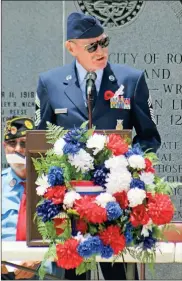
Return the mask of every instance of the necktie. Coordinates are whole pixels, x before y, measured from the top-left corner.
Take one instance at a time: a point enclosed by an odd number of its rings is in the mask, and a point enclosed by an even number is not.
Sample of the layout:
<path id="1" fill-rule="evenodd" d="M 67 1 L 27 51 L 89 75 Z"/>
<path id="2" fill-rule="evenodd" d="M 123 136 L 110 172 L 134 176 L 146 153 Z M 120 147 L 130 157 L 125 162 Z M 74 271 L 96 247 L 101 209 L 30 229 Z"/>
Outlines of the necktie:
<path id="1" fill-rule="evenodd" d="M 26 183 L 24 182 L 19 183 L 24 186 L 24 190 L 21 201 L 18 216 L 17 226 L 16 237 L 16 241 L 25 241 L 26 239 Z"/>
<path id="2" fill-rule="evenodd" d="M 96 73 L 92 73 L 96 75 L 95 76 L 93 80 L 94 80 L 94 84 L 93 82 L 91 90 L 92 96 L 92 110 L 95 106 L 95 105 L 97 98 L 97 92 L 95 84 L 95 81 L 97 77 Z M 87 94 L 87 86 L 88 80 L 87 80 L 89 75 L 90 75 L 89 71 L 86 76 L 86 96 Z M 86 97 L 87 99 L 88 101 L 88 97 Z"/>

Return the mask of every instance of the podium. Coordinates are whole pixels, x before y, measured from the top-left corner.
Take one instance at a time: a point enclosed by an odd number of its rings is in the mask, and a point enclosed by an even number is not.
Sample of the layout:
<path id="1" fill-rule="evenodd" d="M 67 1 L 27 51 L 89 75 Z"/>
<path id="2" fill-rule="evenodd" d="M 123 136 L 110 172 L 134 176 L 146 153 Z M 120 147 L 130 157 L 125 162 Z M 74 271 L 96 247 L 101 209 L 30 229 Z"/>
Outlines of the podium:
<path id="1" fill-rule="evenodd" d="M 33 220 L 36 209 L 36 206 L 40 198 L 36 193 L 36 186 L 35 182 L 37 178 L 37 175 L 33 163 L 32 158 L 36 158 L 40 157 L 40 153 L 44 155 L 48 149 L 49 149 L 53 146 L 47 143 L 46 138 L 46 131 L 27 131 L 27 143 L 26 147 L 27 163 L 27 244 L 28 248 L 26 249 L 27 253 L 29 250 L 34 250 L 28 247 L 38 247 L 33 249 L 37 252 L 39 248 L 41 252 L 44 251 L 43 247 L 48 246 L 49 242 L 43 243 L 41 236 L 38 231 L 36 225 Z M 114 133 L 131 139 L 131 130 L 124 130 L 120 131 L 114 130 L 96 130 L 95 133 L 109 134 Z M 124 261 L 129 262 L 127 269 L 127 279 L 134 279 L 134 263 L 138 261 L 132 260 L 127 259 Z M 145 278 L 145 265 L 141 263 L 141 279 L 144 280 Z M 171 260 L 168 259 L 163 262 L 175 262 L 171 255 L 174 251 L 170 253 Z M 174 239 L 174 233 L 170 233 L 175 243 L 177 238 Z M 178 239 L 181 243 L 181 235 L 178 234 Z M 97 257 L 97 262 L 103 261 Z M 168 243 L 163 243 L 166 247 Z M 162 262 L 161 258 L 164 254 L 160 258 L 160 262 Z M 108 260 L 104 262 L 112 262 Z M 170 242 L 170 237 L 168 237 L 168 238 Z M 122 262 L 121 260 L 117 262 Z"/>
<path id="2" fill-rule="evenodd" d="M 43 243 L 41 236 L 38 231 L 35 223 L 34 222 L 34 215 L 36 211 L 36 206 L 40 198 L 36 193 L 36 186 L 35 182 L 37 178 L 37 174 L 34 168 L 32 158 L 36 158 L 40 157 L 40 153 L 44 155 L 48 149 L 52 148 L 52 145 L 47 143 L 46 138 L 46 130 L 34 130 L 30 131 L 27 131 L 26 138 L 26 154 L 27 176 L 27 246 L 31 247 L 34 246 L 39 247 L 48 246 L 48 240 L 47 243 Z M 95 133 L 103 134 L 107 135 L 112 133 L 121 135 L 122 137 L 132 139 L 132 130 L 95 130 Z"/>
<path id="3" fill-rule="evenodd" d="M 36 211 L 36 206 L 40 198 L 36 193 L 36 186 L 35 182 L 37 178 L 37 174 L 34 168 L 32 157 L 36 158 L 40 157 L 40 153 L 44 155 L 48 149 L 50 149 L 52 146 L 46 142 L 46 135 L 44 130 L 33 130 L 31 131 L 27 131 L 26 138 L 26 157 L 27 179 L 27 190 L 26 188 L 27 196 L 27 203 L 26 207 L 27 215 L 26 219 L 27 227 L 26 231 L 27 237 L 27 246 L 46 246 L 49 244 L 47 243 L 43 243 L 41 236 L 38 231 L 37 228 L 36 224 L 34 222 L 34 215 Z"/>

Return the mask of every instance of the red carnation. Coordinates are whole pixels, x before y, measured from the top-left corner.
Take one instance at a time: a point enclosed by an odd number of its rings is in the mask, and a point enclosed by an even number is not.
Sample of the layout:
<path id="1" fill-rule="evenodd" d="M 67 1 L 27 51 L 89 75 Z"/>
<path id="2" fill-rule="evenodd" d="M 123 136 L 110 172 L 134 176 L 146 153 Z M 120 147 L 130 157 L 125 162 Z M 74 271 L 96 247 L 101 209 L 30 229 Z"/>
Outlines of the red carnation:
<path id="1" fill-rule="evenodd" d="M 145 206 L 142 204 L 132 208 L 132 211 L 130 215 L 130 221 L 133 226 L 136 227 L 140 225 L 144 225 L 148 223 L 149 219 L 149 217 L 146 210 Z"/>
<path id="2" fill-rule="evenodd" d="M 148 205 L 147 203 L 148 210 L 148 214 L 149 216 L 155 224 L 160 225 L 168 223 L 172 220 L 174 213 L 174 207 L 171 200 L 169 196 L 165 194 L 156 194 L 152 197 L 153 196 L 148 196 Z"/>
<path id="3" fill-rule="evenodd" d="M 54 218 L 53 220 L 54 222 L 54 226 L 56 230 L 56 234 L 59 235 L 61 235 L 64 231 L 63 227 L 65 222 L 65 219 L 58 218 Z"/>
<path id="4" fill-rule="evenodd" d="M 56 245 L 57 261 L 57 265 L 60 267 L 67 269 L 72 269 L 77 267 L 83 262 L 83 258 L 79 255 L 77 251 L 77 247 L 79 244 L 80 243 L 76 240 L 72 238 L 70 238 L 63 244 L 58 244 Z"/>
<path id="5" fill-rule="evenodd" d="M 145 169 L 144 171 L 147 172 L 155 173 L 155 168 L 154 170 L 153 165 L 151 161 L 147 158 L 145 158 L 145 166 L 146 164 Z"/>
<path id="6" fill-rule="evenodd" d="M 95 195 L 94 197 L 88 196 L 83 196 L 81 199 L 75 200 L 74 209 L 79 213 L 80 217 L 81 218 L 85 218 L 88 222 L 95 223 L 102 223 L 106 221 L 107 220 L 107 216 L 106 209 L 99 206 L 95 203 L 94 204 L 95 199 Z"/>
<path id="7" fill-rule="evenodd" d="M 126 242 L 125 238 L 123 234 L 120 234 L 120 230 L 119 226 L 114 225 L 116 226 L 110 225 L 112 226 L 107 227 L 104 231 L 99 234 L 100 238 L 104 244 L 105 245 L 110 245 L 114 252 L 114 254 L 118 254 L 119 252 L 123 250 L 126 244 Z"/>
<path id="8" fill-rule="evenodd" d="M 51 200 L 55 204 L 59 204 L 63 203 L 64 198 L 66 190 L 65 186 L 53 186 L 48 188 L 46 193 L 44 194 L 44 198 Z"/>
<path id="9" fill-rule="evenodd" d="M 83 234 L 85 234 L 88 228 L 87 223 L 83 220 L 80 219 L 76 221 L 76 227 L 77 231 L 79 231 Z"/>
<path id="10" fill-rule="evenodd" d="M 109 140 L 107 144 L 108 149 L 110 149 L 115 156 L 122 155 L 128 151 L 128 145 L 125 141 L 120 135 L 114 134 L 110 134 L 109 136 Z"/>
<path id="11" fill-rule="evenodd" d="M 127 208 L 129 203 L 128 200 L 126 191 L 121 191 L 123 192 L 118 192 L 112 195 L 116 198 L 116 200 L 119 204 L 122 209 L 126 209 Z"/>
<path id="12" fill-rule="evenodd" d="M 108 90 L 106 92 L 105 90 L 104 97 L 105 100 L 110 100 L 114 95 L 114 93 L 112 91 Z"/>

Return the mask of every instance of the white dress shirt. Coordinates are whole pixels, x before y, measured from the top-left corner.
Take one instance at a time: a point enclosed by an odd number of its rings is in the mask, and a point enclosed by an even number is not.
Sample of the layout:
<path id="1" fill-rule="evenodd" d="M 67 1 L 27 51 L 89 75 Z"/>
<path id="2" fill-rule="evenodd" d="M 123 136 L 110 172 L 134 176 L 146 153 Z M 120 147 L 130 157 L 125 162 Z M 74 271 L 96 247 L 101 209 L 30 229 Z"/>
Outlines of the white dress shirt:
<path id="1" fill-rule="evenodd" d="M 82 65 L 76 60 L 76 66 L 78 75 L 78 79 L 81 90 L 83 94 L 84 102 L 85 100 L 85 104 L 87 107 L 86 98 L 86 78 L 85 80 L 88 71 L 84 69 Z M 100 89 L 103 73 L 103 69 L 99 69 L 101 70 L 96 70 L 95 73 L 97 74 L 97 78 L 96 79 L 95 84 L 97 92 L 97 95 Z"/>

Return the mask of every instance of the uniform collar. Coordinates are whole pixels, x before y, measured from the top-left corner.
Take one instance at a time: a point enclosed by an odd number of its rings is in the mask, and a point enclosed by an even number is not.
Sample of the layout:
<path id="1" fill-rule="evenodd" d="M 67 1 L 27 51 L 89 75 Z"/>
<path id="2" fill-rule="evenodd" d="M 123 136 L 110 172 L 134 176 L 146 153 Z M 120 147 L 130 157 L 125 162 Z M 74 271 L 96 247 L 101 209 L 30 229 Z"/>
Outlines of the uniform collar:
<path id="1" fill-rule="evenodd" d="M 88 71 L 76 60 L 76 67 L 78 75 L 78 78 L 80 85 L 82 84 L 85 78 Z M 95 72 L 97 75 L 97 77 L 96 82 L 100 82 L 102 79 L 103 73 L 103 69 L 98 69 L 100 70 L 96 70 Z"/>

